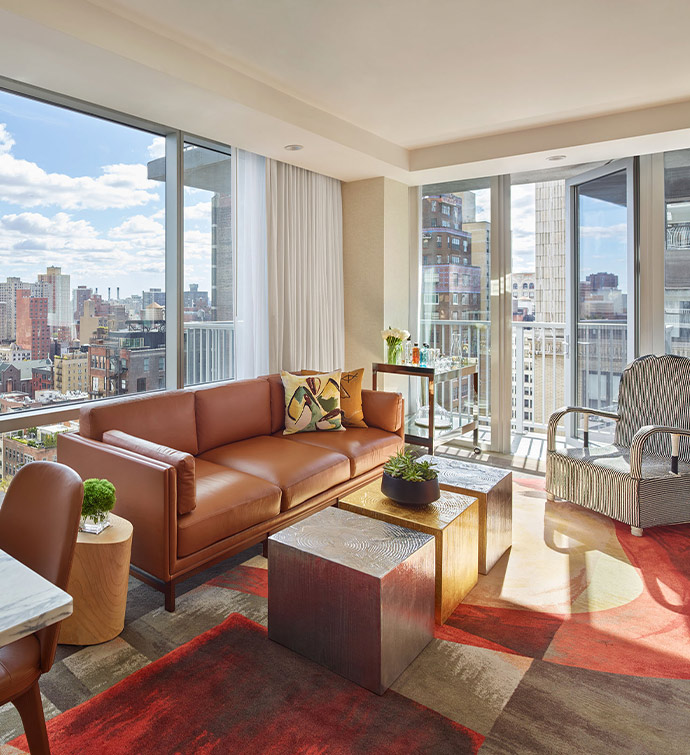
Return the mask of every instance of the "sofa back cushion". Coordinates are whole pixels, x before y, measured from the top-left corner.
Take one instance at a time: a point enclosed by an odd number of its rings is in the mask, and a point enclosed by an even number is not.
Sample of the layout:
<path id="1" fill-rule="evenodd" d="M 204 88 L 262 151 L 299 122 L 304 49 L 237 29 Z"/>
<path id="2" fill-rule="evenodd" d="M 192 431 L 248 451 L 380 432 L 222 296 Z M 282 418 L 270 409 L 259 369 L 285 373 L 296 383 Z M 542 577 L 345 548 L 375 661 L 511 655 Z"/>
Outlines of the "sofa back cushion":
<path id="1" fill-rule="evenodd" d="M 262 435 L 269 435 L 271 431 L 271 413 L 269 385 L 265 378 L 233 382 L 208 388 L 200 388 L 195 391 L 198 448 L 200 454 L 217 447 L 238 441 Z"/>
<path id="2" fill-rule="evenodd" d="M 80 415 L 80 435 L 100 441 L 105 431 L 116 430 L 180 451 L 196 455 L 198 451 L 195 417 L 195 401 L 193 392 L 178 390 L 142 396 L 123 398 L 112 401 L 94 403 L 81 408 Z"/>

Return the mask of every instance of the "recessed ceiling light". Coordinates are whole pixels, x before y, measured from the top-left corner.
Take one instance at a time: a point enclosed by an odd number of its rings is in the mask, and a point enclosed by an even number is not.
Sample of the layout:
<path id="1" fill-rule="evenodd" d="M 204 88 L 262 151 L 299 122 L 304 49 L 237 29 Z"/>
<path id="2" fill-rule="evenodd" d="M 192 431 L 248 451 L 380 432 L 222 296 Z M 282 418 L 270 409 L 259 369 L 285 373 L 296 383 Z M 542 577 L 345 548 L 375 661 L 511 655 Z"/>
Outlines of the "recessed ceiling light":
<path id="1" fill-rule="evenodd" d="M 289 144 L 284 147 L 285 150 L 292 151 L 298 151 L 303 149 L 303 145 L 297 144 Z"/>
<path id="2" fill-rule="evenodd" d="M 550 161 L 558 161 L 566 159 L 567 155 L 553 155 L 546 158 L 546 159 Z"/>

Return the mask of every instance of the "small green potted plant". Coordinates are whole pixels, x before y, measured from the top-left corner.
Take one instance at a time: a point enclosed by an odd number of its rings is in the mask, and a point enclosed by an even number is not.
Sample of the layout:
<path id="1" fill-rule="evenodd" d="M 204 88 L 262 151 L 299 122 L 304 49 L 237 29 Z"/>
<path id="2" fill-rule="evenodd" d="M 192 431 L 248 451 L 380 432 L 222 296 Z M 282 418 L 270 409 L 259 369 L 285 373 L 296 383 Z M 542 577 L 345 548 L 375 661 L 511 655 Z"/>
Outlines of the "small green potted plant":
<path id="1" fill-rule="evenodd" d="M 116 501 L 115 488 L 109 480 L 105 479 L 90 478 L 84 481 L 84 492 L 80 525 L 80 530 L 92 534 L 98 534 L 110 525 L 109 515 L 114 506 Z"/>
<path id="2" fill-rule="evenodd" d="M 426 461 L 421 462 L 409 451 L 402 450 L 389 459 L 384 466 L 381 489 L 383 494 L 394 501 L 401 504 L 419 506 L 431 504 L 440 497 L 440 491 L 437 472 L 430 462 Z"/>

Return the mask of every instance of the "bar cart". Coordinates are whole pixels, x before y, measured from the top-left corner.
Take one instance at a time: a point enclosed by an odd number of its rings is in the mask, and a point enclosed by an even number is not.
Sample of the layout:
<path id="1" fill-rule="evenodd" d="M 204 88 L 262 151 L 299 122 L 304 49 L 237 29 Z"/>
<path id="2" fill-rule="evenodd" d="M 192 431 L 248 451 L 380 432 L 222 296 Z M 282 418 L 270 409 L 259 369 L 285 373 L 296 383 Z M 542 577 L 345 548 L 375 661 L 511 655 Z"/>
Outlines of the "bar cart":
<path id="1" fill-rule="evenodd" d="M 478 443 L 479 422 L 478 417 L 478 366 L 476 360 L 470 360 L 461 365 L 442 370 L 433 366 L 425 367 L 407 364 L 372 363 L 372 388 L 377 391 L 378 373 L 385 373 L 424 378 L 428 379 L 428 435 L 419 435 L 415 421 L 415 416 L 406 416 L 405 421 L 405 442 L 429 448 L 429 453 L 433 455 L 437 446 L 459 436 L 472 432 L 474 451 L 477 455 L 481 452 Z M 434 421 L 435 389 L 437 385 L 455 380 L 462 381 L 469 378 L 472 386 L 472 400 L 469 404 L 469 412 L 462 412 L 462 392 L 458 391 L 458 412 L 451 412 L 451 426 L 447 429 L 439 429 Z"/>

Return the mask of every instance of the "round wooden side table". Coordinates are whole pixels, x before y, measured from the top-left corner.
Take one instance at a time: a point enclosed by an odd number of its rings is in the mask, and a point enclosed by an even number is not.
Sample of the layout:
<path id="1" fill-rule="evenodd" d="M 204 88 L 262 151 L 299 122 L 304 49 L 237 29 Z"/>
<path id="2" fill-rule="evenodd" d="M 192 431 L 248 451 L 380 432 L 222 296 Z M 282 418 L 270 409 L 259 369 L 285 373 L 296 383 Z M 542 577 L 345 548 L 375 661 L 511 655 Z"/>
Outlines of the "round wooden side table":
<path id="1" fill-rule="evenodd" d="M 62 622 L 58 641 L 63 644 L 90 645 L 105 642 L 117 636 L 124 627 L 133 528 L 131 522 L 110 513 L 111 526 L 97 536 L 79 531 L 71 574 L 66 591 L 73 597 L 73 614 Z"/>

